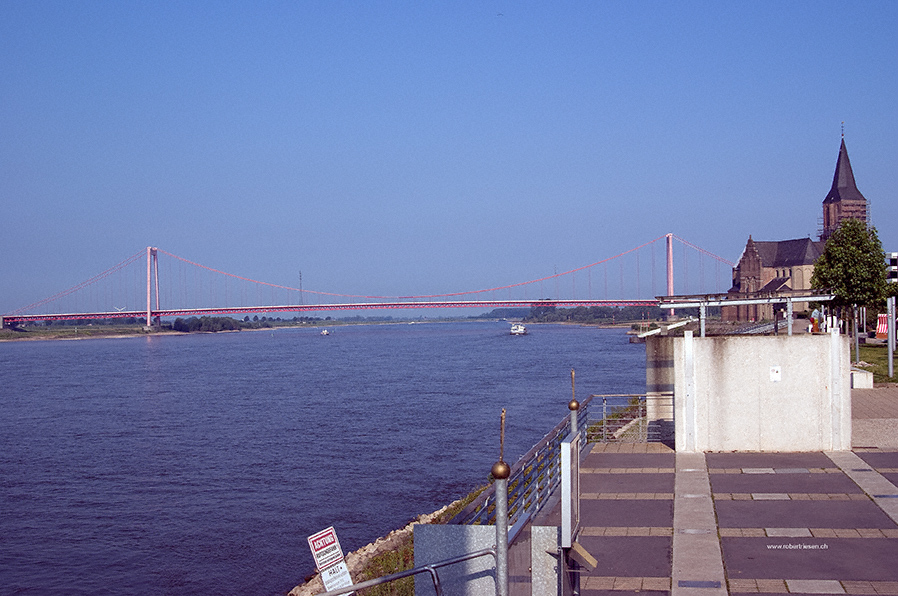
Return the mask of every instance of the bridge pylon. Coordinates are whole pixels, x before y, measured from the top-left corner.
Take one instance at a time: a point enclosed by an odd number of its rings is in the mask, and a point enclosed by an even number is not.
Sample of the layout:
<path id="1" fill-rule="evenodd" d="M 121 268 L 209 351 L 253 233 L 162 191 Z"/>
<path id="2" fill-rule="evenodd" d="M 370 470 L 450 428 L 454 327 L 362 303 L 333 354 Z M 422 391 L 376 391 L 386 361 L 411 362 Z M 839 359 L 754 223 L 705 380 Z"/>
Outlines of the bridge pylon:
<path id="1" fill-rule="evenodd" d="M 147 257 L 146 316 L 146 327 L 152 327 L 152 302 L 151 304 L 152 291 L 155 287 L 155 302 L 156 306 L 155 310 L 160 311 L 158 275 L 158 265 L 157 248 L 147 246 Z"/>
<path id="2" fill-rule="evenodd" d="M 673 234 L 669 232 L 666 236 L 666 248 L 667 270 L 667 296 L 674 296 L 673 254 Z M 669 309 L 669 318 L 673 318 L 675 315 L 674 309 Z"/>

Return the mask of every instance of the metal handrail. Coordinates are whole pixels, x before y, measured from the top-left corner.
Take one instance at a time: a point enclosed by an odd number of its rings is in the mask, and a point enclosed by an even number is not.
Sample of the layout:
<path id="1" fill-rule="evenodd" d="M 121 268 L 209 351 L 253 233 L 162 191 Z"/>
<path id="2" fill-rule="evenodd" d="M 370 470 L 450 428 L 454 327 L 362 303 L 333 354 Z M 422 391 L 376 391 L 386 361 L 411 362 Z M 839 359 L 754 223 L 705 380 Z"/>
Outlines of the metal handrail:
<path id="1" fill-rule="evenodd" d="M 631 430 L 625 434 L 630 435 L 630 441 L 651 442 L 662 440 L 663 433 L 659 433 L 658 429 L 651 430 L 648 418 L 648 406 L 650 401 L 670 410 L 669 415 L 672 421 L 672 392 L 662 392 L 650 394 L 614 394 L 594 395 L 590 397 L 597 399 L 601 398 L 601 406 L 595 404 L 592 411 L 597 413 L 595 420 L 588 421 L 587 440 L 591 442 L 607 442 L 620 440 L 620 431 L 629 430 L 630 425 L 636 427 L 635 433 Z M 623 429 L 612 424 L 615 414 L 636 408 L 633 415 L 625 420 Z M 628 400 L 615 402 L 615 398 Z"/>
<path id="2" fill-rule="evenodd" d="M 442 588 L 437 570 L 443 567 L 488 555 L 492 555 L 497 561 L 497 553 L 495 548 L 476 551 L 460 556 L 425 565 L 408 570 L 384 576 L 342 588 L 318 594 L 318 596 L 337 596 L 402 579 L 426 572 L 430 574 L 437 596 L 443 596 Z"/>
<path id="3" fill-rule="evenodd" d="M 520 531 L 532 517 L 536 513 L 547 503 L 560 482 L 560 447 L 563 440 L 570 432 L 570 417 L 568 416 L 557 425 L 512 466 L 508 484 L 509 544 L 513 543 Z M 449 524 L 466 525 L 488 525 L 495 522 L 495 496 L 492 484 L 471 503 L 451 520 Z M 578 426 L 584 429 L 589 416 L 589 406 L 592 396 L 581 402 L 578 414 Z"/>

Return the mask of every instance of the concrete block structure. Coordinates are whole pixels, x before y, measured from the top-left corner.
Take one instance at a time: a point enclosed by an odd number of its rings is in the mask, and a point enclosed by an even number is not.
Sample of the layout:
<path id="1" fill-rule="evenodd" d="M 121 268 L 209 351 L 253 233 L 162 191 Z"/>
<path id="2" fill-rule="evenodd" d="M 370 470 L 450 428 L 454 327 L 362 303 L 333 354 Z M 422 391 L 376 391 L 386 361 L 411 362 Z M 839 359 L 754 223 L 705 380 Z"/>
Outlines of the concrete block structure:
<path id="1" fill-rule="evenodd" d="M 723 336 L 699 338 L 686 331 L 684 337 L 647 337 L 647 379 L 649 392 L 673 387 L 674 397 L 675 443 L 677 452 L 737 451 L 835 451 L 851 449 L 851 386 L 848 338 L 835 334 L 780 336 Z"/>

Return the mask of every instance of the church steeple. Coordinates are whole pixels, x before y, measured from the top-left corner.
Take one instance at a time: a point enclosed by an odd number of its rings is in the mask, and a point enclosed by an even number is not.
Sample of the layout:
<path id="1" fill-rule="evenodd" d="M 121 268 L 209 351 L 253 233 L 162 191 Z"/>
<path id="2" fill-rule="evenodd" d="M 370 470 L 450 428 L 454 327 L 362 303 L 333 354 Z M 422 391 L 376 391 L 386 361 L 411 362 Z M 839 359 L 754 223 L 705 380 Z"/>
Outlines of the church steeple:
<path id="1" fill-rule="evenodd" d="M 859 219 L 866 222 L 868 218 L 867 202 L 865 198 L 857 188 L 843 136 L 836 165 L 832 186 L 823 203 L 823 229 L 819 239 L 825 241 L 837 229 L 844 219 Z"/>

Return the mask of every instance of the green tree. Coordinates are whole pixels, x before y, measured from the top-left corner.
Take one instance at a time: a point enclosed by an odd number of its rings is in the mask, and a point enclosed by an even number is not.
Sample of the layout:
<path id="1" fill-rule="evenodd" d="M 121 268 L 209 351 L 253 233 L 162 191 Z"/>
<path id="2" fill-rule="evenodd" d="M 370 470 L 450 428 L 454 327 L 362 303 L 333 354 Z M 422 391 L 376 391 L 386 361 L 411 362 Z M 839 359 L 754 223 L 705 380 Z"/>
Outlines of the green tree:
<path id="1" fill-rule="evenodd" d="M 815 264 L 811 284 L 813 288 L 831 290 L 835 296 L 833 306 L 840 308 L 859 306 L 880 307 L 887 291 L 885 255 L 875 228 L 869 227 L 862 220 L 845 220 L 827 241 L 823 253 Z"/>

